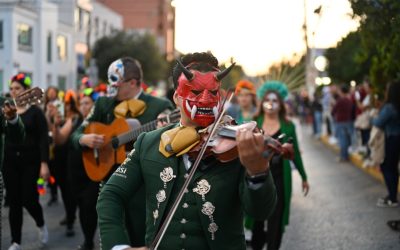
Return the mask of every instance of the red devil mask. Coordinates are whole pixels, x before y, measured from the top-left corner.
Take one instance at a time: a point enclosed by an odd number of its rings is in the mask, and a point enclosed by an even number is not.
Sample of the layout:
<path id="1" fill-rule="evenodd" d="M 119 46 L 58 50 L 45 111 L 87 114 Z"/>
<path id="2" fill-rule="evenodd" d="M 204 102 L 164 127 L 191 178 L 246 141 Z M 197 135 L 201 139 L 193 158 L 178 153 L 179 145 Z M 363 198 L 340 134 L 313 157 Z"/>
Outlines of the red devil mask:
<path id="1" fill-rule="evenodd" d="M 214 71 L 206 72 L 202 72 L 195 70 L 190 70 L 184 67 L 178 59 L 178 65 L 182 68 L 182 73 L 178 79 L 178 86 L 176 92 L 183 100 L 183 109 L 186 115 L 195 123 L 202 127 L 206 127 L 212 123 L 213 123 L 220 110 L 220 89 L 221 81 L 230 71 L 234 67 L 234 63 L 228 68 L 221 72 L 217 69 Z"/>

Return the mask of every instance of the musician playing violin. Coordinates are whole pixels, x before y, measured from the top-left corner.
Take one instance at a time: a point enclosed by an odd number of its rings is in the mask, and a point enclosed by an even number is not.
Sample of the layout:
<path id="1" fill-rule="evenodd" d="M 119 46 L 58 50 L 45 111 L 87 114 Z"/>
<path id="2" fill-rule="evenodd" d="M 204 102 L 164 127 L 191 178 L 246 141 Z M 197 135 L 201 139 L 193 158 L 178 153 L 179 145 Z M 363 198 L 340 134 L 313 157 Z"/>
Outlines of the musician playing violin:
<path id="1" fill-rule="evenodd" d="M 143 74 L 141 64 L 135 59 L 129 57 L 125 57 L 117 60 L 110 64 L 108 71 L 109 91 L 110 97 L 100 97 L 96 100 L 95 104 L 90 113 L 82 124 L 72 135 L 72 142 L 76 148 L 83 149 L 84 147 L 93 148 L 98 148 L 102 146 L 104 142 L 104 136 L 99 134 L 84 134 L 85 127 L 92 122 L 100 122 L 106 124 L 111 124 L 117 118 L 135 118 L 142 124 L 155 120 L 163 112 L 174 108 L 171 102 L 166 99 L 152 96 L 144 92 L 141 86 L 143 79 Z M 144 192 L 137 192 L 135 197 L 131 199 L 130 205 L 133 209 L 127 209 L 129 212 L 126 217 L 129 235 L 134 246 L 144 246 L 144 232 L 140 229 L 145 226 L 144 215 L 145 211 Z M 134 222 L 130 223 L 131 213 L 140 215 Z M 115 169 L 119 166 L 115 166 Z"/>
<path id="2" fill-rule="evenodd" d="M 124 217 L 126 204 L 144 186 L 146 193 L 146 229 L 146 246 L 152 249 L 189 249 L 193 250 L 216 249 L 246 249 L 243 228 L 243 212 L 261 220 L 267 219 L 274 209 L 276 201 L 276 192 L 273 180 L 269 172 L 269 158 L 263 158 L 264 138 L 261 134 L 245 129 L 237 131 L 237 147 L 240 158 L 224 163 L 219 162 L 213 155 L 202 159 L 186 190 L 179 191 L 189 176 L 190 169 L 195 167 L 194 160 L 187 152 L 187 148 L 177 146 L 188 141 L 189 148 L 196 144 L 196 136 L 192 132 L 212 125 L 221 110 L 220 86 L 222 78 L 228 74 L 233 65 L 225 70 L 220 70 L 217 59 L 211 53 L 196 53 L 186 55 L 176 65 L 173 71 L 173 79 L 175 87 L 174 100 L 181 113 L 180 123 L 172 125 L 141 135 L 136 142 L 134 148 L 125 161 L 114 173 L 101 191 L 97 205 L 101 240 L 103 249 L 133 249 L 125 232 Z M 155 247 L 153 241 L 179 193 L 184 194 L 162 238 Z M 135 219 L 140 219 L 138 214 Z"/>

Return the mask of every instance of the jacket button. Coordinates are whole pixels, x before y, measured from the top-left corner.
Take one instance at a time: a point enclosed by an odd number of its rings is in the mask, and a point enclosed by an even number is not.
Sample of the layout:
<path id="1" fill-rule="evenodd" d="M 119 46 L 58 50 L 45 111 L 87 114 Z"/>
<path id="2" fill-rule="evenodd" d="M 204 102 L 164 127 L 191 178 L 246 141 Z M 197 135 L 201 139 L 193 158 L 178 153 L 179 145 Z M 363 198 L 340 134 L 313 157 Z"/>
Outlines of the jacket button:
<path id="1" fill-rule="evenodd" d="M 183 232 L 180 236 L 181 239 L 185 239 L 186 237 L 186 236 Z"/>
<path id="2" fill-rule="evenodd" d="M 188 208 L 190 206 L 186 203 L 185 203 L 181 206 L 184 208 Z"/>
<path id="3" fill-rule="evenodd" d="M 184 218 L 180 221 L 182 225 L 183 224 L 184 224 L 188 221 Z"/>

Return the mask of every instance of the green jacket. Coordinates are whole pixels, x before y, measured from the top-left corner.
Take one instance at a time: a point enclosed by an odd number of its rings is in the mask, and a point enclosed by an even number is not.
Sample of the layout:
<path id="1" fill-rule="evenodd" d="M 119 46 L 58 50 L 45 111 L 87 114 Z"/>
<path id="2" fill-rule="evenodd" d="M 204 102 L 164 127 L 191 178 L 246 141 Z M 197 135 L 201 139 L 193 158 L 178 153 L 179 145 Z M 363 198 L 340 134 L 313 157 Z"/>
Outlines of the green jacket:
<path id="1" fill-rule="evenodd" d="M 243 211 L 259 220 L 266 220 L 273 210 L 276 202 L 276 191 L 271 175 L 268 175 L 266 181 L 257 188 L 250 188 L 245 178 L 245 170 L 238 159 L 224 164 L 220 163 L 204 169 L 198 169 L 187 191 L 174 216 L 158 249 L 187 249 L 196 250 L 213 249 L 217 250 L 224 249 L 246 249 L 243 228 Z M 135 148 L 128 156 L 126 160 L 114 173 L 101 191 L 97 205 L 102 249 L 110 249 L 116 245 L 130 245 L 123 222 L 124 218 L 124 209 L 137 191 L 144 187 L 146 195 L 146 229 L 146 246 L 150 245 L 155 236 L 156 232 L 161 225 L 161 218 L 164 218 L 171 207 L 186 177 L 187 172 L 182 157 L 173 156 L 166 158 L 158 151 L 161 134 L 173 126 L 169 126 L 158 130 L 142 134 L 135 143 Z M 209 191 L 202 196 L 200 190 L 207 190 L 198 188 L 200 184 L 206 182 L 210 185 Z M 205 209 L 212 206 L 216 209 Z M 141 219 L 138 214 L 135 219 Z"/>
<path id="2" fill-rule="evenodd" d="M 0 117 L 0 137 L 1 135 L 0 142 L 0 170 L 2 169 L 4 156 L 4 142 L 5 140 L 9 140 L 15 142 L 21 142 L 24 140 L 25 134 L 24 126 L 20 118 L 18 118 L 18 122 L 16 124 L 12 124 L 6 121 L 6 120 L 3 114 L 1 112 Z M 0 106 L 2 107 L 4 103 L 5 99 L 2 97 L 0 97 Z M 1 170 L 0 173 L 1 175 Z"/>
<path id="3" fill-rule="evenodd" d="M 307 181 L 307 176 L 303 164 L 297 139 L 295 125 L 291 121 L 287 121 L 281 120 L 279 125 L 281 126 L 280 130 L 282 134 L 286 134 L 286 138 L 293 138 L 293 142 L 294 152 L 295 153 L 293 162 L 301 177 L 303 181 Z M 289 160 L 283 160 L 283 169 L 284 191 L 284 205 L 285 203 L 283 214 L 282 228 L 289 224 L 290 205 L 292 186 L 291 166 Z M 256 118 L 257 123 L 259 128 L 261 128 L 263 123 L 263 117 L 261 116 Z"/>
<path id="4" fill-rule="evenodd" d="M 75 148 L 82 149 L 81 145 L 79 144 L 79 140 L 82 136 L 85 128 L 90 122 L 100 122 L 106 124 L 110 124 L 115 120 L 114 109 L 120 102 L 113 98 L 107 97 L 100 97 L 96 102 L 91 112 L 79 128 L 77 128 L 71 137 L 71 141 Z M 145 224 L 144 216 L 145 212 L 145 205 L 144 201 L 145 199 L 144 188 L 141 192 L 137 192 L 134 198 L 131 199 L 128 211 L 131 211 L 126 217 L 126 224 L 129 232 L 129 236 L 132 242 L 132 246 L 144 246 L 144 233 L 141 229 Z M 167 109 L 171 110 L 174 108 L 171 102 L 167 99 L 154 97 L 143 92 L 138 98 L 146 103 L 146 110 L 142 115 L 134 118 L 139 120 L 142 125 L 156 119 L 158 115 Z M 137 214 L 143 215 L 134 221 L 132 220 L 133 216 Z"/>

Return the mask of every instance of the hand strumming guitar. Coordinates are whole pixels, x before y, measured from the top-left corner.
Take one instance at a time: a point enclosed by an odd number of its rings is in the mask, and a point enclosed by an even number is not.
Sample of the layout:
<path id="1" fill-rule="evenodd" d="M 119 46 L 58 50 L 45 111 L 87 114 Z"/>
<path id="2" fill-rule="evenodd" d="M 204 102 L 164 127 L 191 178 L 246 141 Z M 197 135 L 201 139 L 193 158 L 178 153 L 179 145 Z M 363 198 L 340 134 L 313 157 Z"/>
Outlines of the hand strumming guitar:
<path id="1" fill-rule="evenodd" d="M 79 142 L 81 145 L 86 146 L 90 148 L 100 148 L 104 143 L 104 135 L 94 134 L 85 134 L 80 138 Z"/>

